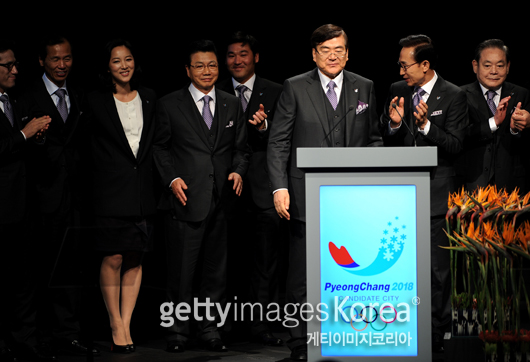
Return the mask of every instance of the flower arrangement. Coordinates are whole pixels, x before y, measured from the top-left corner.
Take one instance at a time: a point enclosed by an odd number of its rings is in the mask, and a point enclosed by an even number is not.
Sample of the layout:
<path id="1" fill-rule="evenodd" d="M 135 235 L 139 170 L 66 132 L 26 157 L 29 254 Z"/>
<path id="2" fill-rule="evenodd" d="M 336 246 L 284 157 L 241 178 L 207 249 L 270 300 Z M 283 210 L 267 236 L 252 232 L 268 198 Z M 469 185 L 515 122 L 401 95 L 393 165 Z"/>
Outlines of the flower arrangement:
<path id="1" fill-rule="evenodd" d="M 530 259 L 530 222 L 527 218 L 530 214 L 530 193 L 521 198 L 517 189 L 510 193 L 503 190 L 497 190 L 496 186 L 489 186 L 477 189 L 471 193 L 462 190 L 448 196 L 448 211 L 446 215 L 446 233 L 450 242 L 448 248 L 451 254 L 451 295 L 453 311 L 471 307 L 478 310 L 479 327 L 478 334 L 486 342 L 497 341 L 507 343 L 517 341 L 527 341 L 530 337 L 520 329 L 521 312 L 526 310 L 530 315 L 530 304 L 522 273 L 523 259 Z"/>

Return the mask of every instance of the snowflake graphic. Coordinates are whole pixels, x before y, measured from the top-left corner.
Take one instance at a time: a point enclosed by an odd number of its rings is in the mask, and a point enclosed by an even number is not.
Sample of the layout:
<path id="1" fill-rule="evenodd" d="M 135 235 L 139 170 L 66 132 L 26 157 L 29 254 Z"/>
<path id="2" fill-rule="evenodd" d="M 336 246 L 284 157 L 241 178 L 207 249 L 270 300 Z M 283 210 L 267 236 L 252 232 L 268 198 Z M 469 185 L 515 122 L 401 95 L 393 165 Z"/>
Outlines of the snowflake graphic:
<path id="1" fill-rule="evenodd" d="M 395 235 L 390 238 L 390 239 L 392 243 L 399 241 L 398 240 L 398 239 Z"/>
<path id="2" fill-rule="evenodd" d="M 402 241 L 403 239 L 403 242 L 406 238 L 406 235 L 404 234 L 403 233 L 400 237 Z"/>
<path id="3" fill-rule="evenodd" d="M 395 227 L 397 228 L 394 228 L 393 230 L 395 233 L 399 232 L 399 228 Z"/>
<path id="4" fill-rule="evenodd" d="M 381 241 L 382 244 L 386 244 L 387 243 L 387 239 L 386 238 L 382 238 Z"/>
<path id="5" fill-rule="evenodd" d="M 394 258 L 393 256 L 393 252 L 392 252 L 389 250 L 387 250 L 384 255 L 384 259 L 388 261 L 389 261 Z"/>
<path id="6" fill-rule="evenodd" d="M 393 246 L 393 251 L 395 252 L 397 252 L 401 249 L 401 245 L 403 244 L 399 243 L 395 243 Z"/>

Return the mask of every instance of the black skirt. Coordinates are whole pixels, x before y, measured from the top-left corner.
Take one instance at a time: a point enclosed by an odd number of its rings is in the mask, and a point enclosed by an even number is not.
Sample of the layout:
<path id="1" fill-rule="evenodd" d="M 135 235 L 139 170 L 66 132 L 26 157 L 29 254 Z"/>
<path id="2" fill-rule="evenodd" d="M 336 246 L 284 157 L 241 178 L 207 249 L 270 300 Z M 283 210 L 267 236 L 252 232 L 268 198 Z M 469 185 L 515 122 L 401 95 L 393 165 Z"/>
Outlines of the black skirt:
<path id="1" fill-rule="evenodd" d="M 152 218 L 127 217 L 105 217 L 96 215 L 94 220 L 95 228 L 95 251 L 110 252 L 141 251 L 144 252 L 151 251 L 153 247 L 153 222 Z"/>

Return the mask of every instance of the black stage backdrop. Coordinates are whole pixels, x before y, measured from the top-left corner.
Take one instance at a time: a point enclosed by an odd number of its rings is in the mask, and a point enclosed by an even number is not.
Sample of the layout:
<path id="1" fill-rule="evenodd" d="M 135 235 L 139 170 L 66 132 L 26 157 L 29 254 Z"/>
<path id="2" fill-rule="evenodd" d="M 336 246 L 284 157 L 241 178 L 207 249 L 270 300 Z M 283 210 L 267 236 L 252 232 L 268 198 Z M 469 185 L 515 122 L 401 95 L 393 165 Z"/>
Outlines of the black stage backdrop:
<path id="1" fill-rule="evenodd" d="M 445 79 L 458 85 L 470 83 L 476 79 L 471 66 L 475 46 L 484 39 L 499 38 L 505 41 L 512 53 L 512 66 L 508 80 L 524 87 L 530 87 L 530 68 L 527 64 L 529 24 L 523 15 L 524 10 L 499 11 L 491 7 L 478 10 L 462 1 L 456 6 L 447 2 L 430 2 L 425 5 L 413 2 L 384 4 L 376 1 L 361 6 L 358 2 L 317 2 L 299 9 L 288 2 L 278 3 L 248 3 L 246 11 L 242 2 L 227 2 L 223 4 L 164 2 L 154 1 L 126 3 L 121 6 L 108 2 L 103 5 L 97 2 L 74 2 L 60 8 L 27 6 L 19 11 L 2 11 L 1 30 L 4 36 L 12 35 L 19 45 L 17 56 L 22 65 L 17 85 L 18 91 L 42 73 L 38 63 L 36 47 L 40 35 L 51 29 L 63 32 L 69 37 L 74 48 L 74 65 L 71 80 L 89 89 L 96 86 L 102 46 L 111 38 L 120 37 L 130 40 L 137 49 L 137 57 L 144 71 L 144 85 L 151 87 L 161 96 L 187 85 L 183 56 L 186 45 L 192 39 L 211 39 L 217 44 L 221 66 L 220 79 L 228 77 L 224 64 L 225 42 L 233 31 L 240 29 L 252 34 L 261 42 L 261 52 L 257 72 L 263 77 L 281 83 L 287 78 L 314 68 L 309 39 L 314 29 L 323 24 L 334 23 L 344 28 L 350 39 L 349 59 L 346 69 L 375 81 L 378 110 L 383 106 L 390 83 L 401 80 L 397 63 L 400 49 L 398 40 L 410 34 L 424 34 L 431 37 L 439 53 L 438 71 Z"/>

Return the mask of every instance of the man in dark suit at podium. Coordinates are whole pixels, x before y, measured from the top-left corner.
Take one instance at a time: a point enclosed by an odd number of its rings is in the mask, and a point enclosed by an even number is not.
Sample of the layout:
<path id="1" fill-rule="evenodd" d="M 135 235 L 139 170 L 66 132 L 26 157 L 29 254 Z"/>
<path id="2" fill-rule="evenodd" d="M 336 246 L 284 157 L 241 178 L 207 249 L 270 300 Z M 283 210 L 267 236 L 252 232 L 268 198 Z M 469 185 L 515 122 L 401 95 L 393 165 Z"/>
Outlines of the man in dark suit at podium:
<path id="1" fill-rule="evenodd" d="M 443 335 L 450 323 L 450 286 L 449 252 L 439 247 L 449 244 L 443 229 L 449 193 L 456 192 L 454 162 L 455 158 L 462 149 L 467 119 L 467 107 L 465 94 L 460 88 L 445 80 L 435 71 L 436 61 L 436 53 L 430 38 L 424 35 L 412 35 L 399 41 L 402 48 L 399 59 L 400 73 L 404 79 L 391 85 L 388 98 L 383 108 L 384 112 L 381 117 L 382 133 L 385 146 L 426 146 L 437 147 L 438 165 L 431 173 L 430 191 L 431 195 L 431 257 L 433 349 L 437 351 L 443 347 Z"/>
<path id="2" fill-rule="evenodd" d="M 477 46 L 473 63 L 473 69 L 477 77 L 476 81 L 461 87 L 467 95 L 470 122 L 464 145 L 464 151 L 458 163 L 458 173 L 463 176 L 464 188 L 470 192 L 479 187 L 483 187 L 490 184 L 496 185 L 498 189 L 503 188 L 510 192 L 518 188 L 523 195 L 528 191 L 525 187 L 525 178 L 529 178 L 524 166 L 530 150 L 528 143 L 528 130 L 524 130 L 524 125 L 518 127 L 516 123 L 517 114 L 522 110 L 528 111 L 530 107 L 530 95 L 528 90 L 506 81 L 510 68 L 510 56 L 508 48 L 501 39 L 491 39 L 483 42 Z"/>
<path id="3" fill-rule="evenodd" d="M 288 303 L 306 303 L 306 240 L 305 185 L 304 172 L 296 167 L 297 147 L 362 147 L 382 145 L 377 116 L 373 82 L 359 75 L 344 70 L 348 57 L 349 50 L 347 36 L 343 29 L 336 25 L 328 24 L 320 27 L 314 31 L 311 38 L 313 59 L 317 67 L 313 70 L 286 80 L 278 104 L 270 132 L 267 159 L 274 196 L 275 207 L 278 214 L 289 221 L 290 236 L 289 267 L 286 290 Z M 290 338 L 287 343 L 291 351 L 291 359 L 300 360 L 307 359 L 307 326 L 297 312 L 297 325 L 289 328 Z"/>
<path id="4" fill-rule="evenodd" d="M 258 76 L 255 71 L 259 58 L 259 44 L 253 36 L 240 31 L 233 34 L 227 47 L 226 64 L 231 77 L 218 84 L 218 88 L 239 97 L 247 120 L 248 142 L 252 152 L 241 198 L 234 209 L 234 217 L 230 223 L 232 234 L 236 236 L 236 240 L 247 246 L 251 241 L 252 259 L 250 281 L 250 302 L 262 304 L 264 311 L 269 303 L 278 302 L 278 272 L 280 243 L 285 239 L 281 234 L 281 220 L 275 210 L 267 167 L 266 154 L 269 135 L 277 102 L 282 90 L 281 85 Z M 284 341 L 272 335 L 265 321 L 255 315 L 251 325 L 251 332 L 254 338 L 267 345 L 281 345 Z M 250 220 L 250 229 L 246 225 L 246 220 Z M 240 241 L 237 235 L 245 239 Z"/>
<path id="5" fill-rule="evenodd" d="M 166 222 L 166 241 L 168 266 L 167 295 L 168 302 L 193 304 L 193 294 L 194 276 L 201 257 L 202 271 L 197 300 L 203 304 L 208 297 L 211 303 L 223 303 L 225 299 L 227 258 L 226 213 L 227 202 L 231 199 L 233 193 L 240 195 L 242 187 L 242 179 L 248 168 L 247 130 L 240 102 L 235 96 L 214 88 L 218 75 L 218 63 L 215 45 L 210 40 L 192 42 L 185 68 L 192 84 L 160 99 L 158 103 L 154 150 L 155 162 L 166 190 L 162 196 L 159 208 L 167 211 Z M 203 312 L 198 322 L 199 338 L 204 347 L 213 351 L 226 351 L 217 326 L 218 320 L 210 320 Z M 183 352 L 191 335 L 190 321 L 176 320 L 174 325 L 168 328 L 167 352 Z M 218 317 L 217 307 L 210 310 L 212 317 Z"/>

